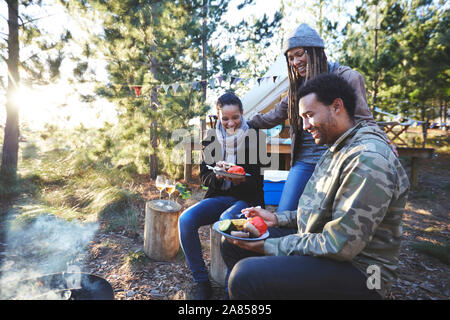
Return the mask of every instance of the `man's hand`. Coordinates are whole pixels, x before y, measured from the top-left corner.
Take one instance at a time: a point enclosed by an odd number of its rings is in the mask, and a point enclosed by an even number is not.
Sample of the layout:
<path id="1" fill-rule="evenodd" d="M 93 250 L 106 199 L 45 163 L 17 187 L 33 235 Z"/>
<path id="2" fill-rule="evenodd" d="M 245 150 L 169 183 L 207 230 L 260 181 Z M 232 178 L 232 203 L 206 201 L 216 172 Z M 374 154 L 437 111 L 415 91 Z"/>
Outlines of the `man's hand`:
<path id="1" fill-rule="evenodd" d="M 246 208 L 241 210 L 242 214 L 243 212 L 247 218 L 255 217 L 256 216 L 260 216 L 264 221 L 267 225 L 269 227 L 273 227 L 277 226 L 278 222 L 276 214 L 264 209 L 256 207 L 249 207 L 251 208 Z"/>
<path id="2" fill-rule="evenodd" d="M 259 216 L 264 220 L 268 227 L 275 227 L 278 222 L 277 218 L 275 214 L 267 210 L 263 209 L 259 207 L 251 207 L 240 210 L 248 218 Z M 255 241 L 251 241 L 239 240 L 230 238 L 226 238 L 229 242 L 241 248 L 259 253 L 264 254 L 264 240 Z"/>
<path id="3" fill-rule="evenodd" d="M 238 240 L 230 238 L 225 238 L 231 243 L 241 248 L 259 253 L 264 254 L 264 240 L 254 241 L 250 241 Z"/>

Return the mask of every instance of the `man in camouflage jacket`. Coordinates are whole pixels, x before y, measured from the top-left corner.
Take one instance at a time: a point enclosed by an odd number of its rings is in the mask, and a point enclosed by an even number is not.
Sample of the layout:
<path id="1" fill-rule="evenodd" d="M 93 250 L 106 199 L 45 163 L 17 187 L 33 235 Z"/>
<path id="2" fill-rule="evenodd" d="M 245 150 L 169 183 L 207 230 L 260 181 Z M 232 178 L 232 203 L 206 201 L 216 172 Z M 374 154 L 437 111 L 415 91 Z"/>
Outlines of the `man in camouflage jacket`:
<path id="1" fill-rule="evenodd" d="M 401 234 L 401 221 L 409 188 L 408 178 L 396 155 L 380 132 L 362 122 L 356 125 L 354 119 L 354 92 L 345 80 L 335 75 L 323 75 L 307 83 L 301 91 L 300 108 L 304 129 L 311 133 L 316 143 L 330 146 L 320 160 L 300 199 L 297 211 L 285 211 L 274 214 L 266 210 L 255 208 L 244 209 L 248 217 L 260 215 L 269 226 L 270 238 L 253 242 L 229 239 L 222 241 L 221 251 L 226 264 L 231 271 L 228 288 L 231 299 L 375 299 L 384 297 L 396 275 Z"/>

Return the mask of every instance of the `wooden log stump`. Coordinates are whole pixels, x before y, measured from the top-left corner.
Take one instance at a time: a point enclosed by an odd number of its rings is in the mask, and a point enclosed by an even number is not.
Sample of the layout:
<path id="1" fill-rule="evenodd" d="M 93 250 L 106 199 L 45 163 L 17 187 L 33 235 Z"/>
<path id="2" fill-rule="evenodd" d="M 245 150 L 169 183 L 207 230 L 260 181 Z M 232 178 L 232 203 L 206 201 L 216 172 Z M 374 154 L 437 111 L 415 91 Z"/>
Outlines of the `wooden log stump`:
<path id="1" fill-rule="evenodd" d="M 154 200 L 152 201 L 146 202 L 144 234 L 144 251 L 147 256 L 158 261 L 171 261 L 176 255 L 180 247 L 178 231 L 178 219 L 180 215 L 182 206 L 175 202 L 166 200 Z"/>
<path id="2" fill-rule="evenodd" d="M 223 260 L 220 250 L 220 244 L 222 235 L 213 229 L 211 224 L 210 229 L 210 270 L 211 278 L 221 286 L 225 287 L 226 283 L 226 279 L 227 269 L 225 262 Z"/>

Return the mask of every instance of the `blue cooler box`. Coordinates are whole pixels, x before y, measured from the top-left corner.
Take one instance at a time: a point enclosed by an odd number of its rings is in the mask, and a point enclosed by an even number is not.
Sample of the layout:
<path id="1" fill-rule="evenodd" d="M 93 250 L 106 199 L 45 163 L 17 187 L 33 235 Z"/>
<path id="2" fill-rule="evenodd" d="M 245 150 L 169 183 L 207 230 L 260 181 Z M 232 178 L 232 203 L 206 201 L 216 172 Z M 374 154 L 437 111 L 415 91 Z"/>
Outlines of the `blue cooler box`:
<path id="1" fill-rule="evenodd" d="M 288 175 L 288 171 L 280 170 L 265 170 L 264 175 L 264 187 L 263 185 L 265 205 L 278 205 L 280 200 L 283 188 Z"/>

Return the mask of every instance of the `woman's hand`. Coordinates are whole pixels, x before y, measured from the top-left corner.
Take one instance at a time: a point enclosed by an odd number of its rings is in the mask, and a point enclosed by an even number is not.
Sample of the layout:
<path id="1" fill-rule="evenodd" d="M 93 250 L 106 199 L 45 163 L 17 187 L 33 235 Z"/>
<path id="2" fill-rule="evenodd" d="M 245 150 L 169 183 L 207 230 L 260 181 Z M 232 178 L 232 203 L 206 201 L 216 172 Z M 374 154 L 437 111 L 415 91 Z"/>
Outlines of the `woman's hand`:
<path id="1" fill-rule="evenodd" d="M 267 225 L 269 227 L 273 227 L 277 226 L 278 222 L 276 214 L 264 209 L 257 207 L 249 207 L 251 208 L 246 208 L 241 210 L 242 214 L 243 212 L 247 218 L 250 218 L 256 216 L 260 216 L 264 221 Z"/>
<path id="2" fill-rule="evenodd" d="M 226 177 L 225 179 L 232 181 L 233 183 L 237 185 L 238 184 L 245 182 L 246 179 L 244 175 L 243 177 L 232 177 L 234 178 Z"/>
<path id="3" fill-rule="evenodd" d="M 218 179 L 222 179 L 230 181 L 237 185 L 246 181 L 245 175 L 241 177 L 225 177 L 221 175 L 216 174 L 216 178 Z M 224 161 L 219 161 L 216 163 L 216 167 L 218 167 L 225 171 L 227 171 L 228 168 L 230 164 Z"/>
<path id="4" fill-rule="evenodd" d="M 216 163 L 215 166 L 224 170 L 225 171 L 226 171 L 225 164 L 227 162 L 221 161 L 220 161 Z M 225 177 L 221 175 L 216 174 L 216 179 L 225 179 Z"/>

